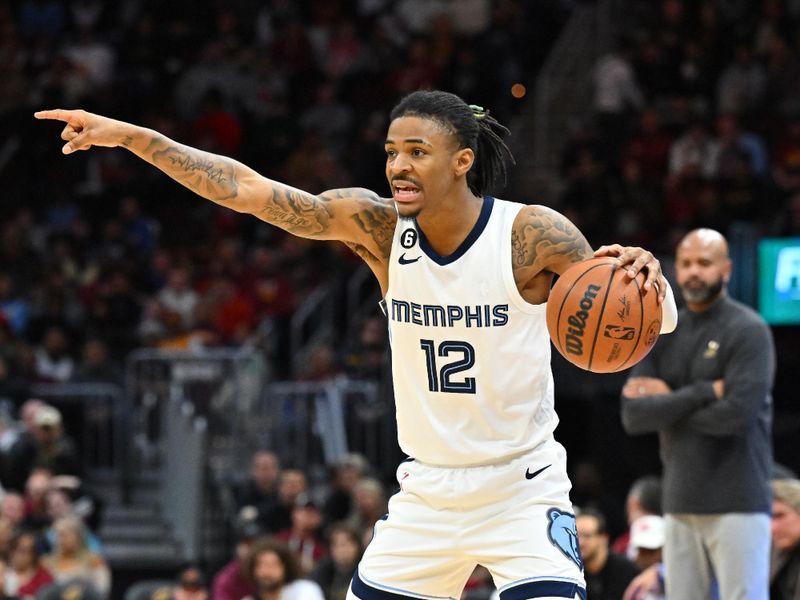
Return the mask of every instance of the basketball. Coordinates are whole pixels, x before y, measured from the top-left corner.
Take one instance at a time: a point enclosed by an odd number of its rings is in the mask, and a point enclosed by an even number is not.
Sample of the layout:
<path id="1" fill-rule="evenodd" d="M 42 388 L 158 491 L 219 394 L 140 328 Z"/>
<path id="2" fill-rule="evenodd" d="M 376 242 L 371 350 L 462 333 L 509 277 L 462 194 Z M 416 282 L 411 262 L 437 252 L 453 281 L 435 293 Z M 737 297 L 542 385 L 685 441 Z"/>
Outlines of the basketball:
<path id="1" fill-rule="evenodd" d="M 659 335 L 662 319 L 662 310 L 657 301 L 657 291 L 653 287 L 646 294 L 642 287 L 646 278 L 641 272 L 632 280 L 626 277 L 626 268 L 616 268 L 614 257 L 597 257 L 574 265 L 560 276 L 552 288 L 546 307 L 546 318 L 550 337 L 554 346 L 568 361 L 585 370 L 597 373 L 606 373 L 624 370 L 639 362 L 653 347 Z"/>

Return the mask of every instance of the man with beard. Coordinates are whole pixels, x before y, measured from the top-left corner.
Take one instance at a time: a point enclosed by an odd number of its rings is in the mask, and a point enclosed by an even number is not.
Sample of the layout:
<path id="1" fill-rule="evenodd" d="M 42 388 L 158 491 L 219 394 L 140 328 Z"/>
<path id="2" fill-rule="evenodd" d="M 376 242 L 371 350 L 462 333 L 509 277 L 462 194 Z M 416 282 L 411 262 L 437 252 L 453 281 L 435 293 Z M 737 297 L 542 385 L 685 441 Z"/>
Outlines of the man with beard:
<path id="1" fill-rule="evenodd" d="M 666 336 L 642 362 L 635 366 L 622 391 L 622 422 L 628 434 L 659 433 L 664 476 L 665 546 L 666 585 L 668 596 L 688 600 L 708 599 L 715 581 L 724 600 L 768 599 L 768 586 L 771 506 L 769 480 L 772 458 L 771 435 L 772 408 L 771 391 L 776 367 L 771 331 L 756 312 L 727 296 L 726 287 L 731 271 L 726 239 L 711 229 L 697 229 L 687 234 L 678 245 L 676 255 L 676 278 L 687 307 L 679 313 L 678 326 L 672 336 Z"/>
<path id="2" fill-rule="evenodd" d="M 580 550 L 584 565 L 584 576 L 587 586 L 587 600 L 617 600 L 621 598 L 627 586 L 640 571 L 635 564 L 623 556 L 610 551 L 609 536 L 604 515 L 595 509 L 585 509 L 577 514 L 576 519 Z"/>
<path id="3" fill-rule="evenodd" d="M 302 572 L 297 558 L 285 543 L 271 538 L 266 538 L 254 545 L 249 558 L 247 568 L 248 575 L 255 585 L 256 591 L 255 596 L 249 596 L 242 600 L 324 600 L 323 592 L 317 583 L 309 580 L 300 579 Z"/>

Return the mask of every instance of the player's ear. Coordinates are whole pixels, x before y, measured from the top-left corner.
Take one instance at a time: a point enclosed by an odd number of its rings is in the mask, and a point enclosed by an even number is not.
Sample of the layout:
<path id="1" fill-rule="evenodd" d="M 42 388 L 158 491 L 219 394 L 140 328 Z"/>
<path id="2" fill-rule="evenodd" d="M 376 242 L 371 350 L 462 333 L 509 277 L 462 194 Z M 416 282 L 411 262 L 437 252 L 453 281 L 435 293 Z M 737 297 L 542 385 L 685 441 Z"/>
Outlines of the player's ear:
<path id="1" fill-rule="evenodd" d="M 475 157 L 473 150 L 469 148 L 463 148 L 456 151 L 454 158 L 454 174 L 458 177 L 465 175 L 473 165 Z"/>

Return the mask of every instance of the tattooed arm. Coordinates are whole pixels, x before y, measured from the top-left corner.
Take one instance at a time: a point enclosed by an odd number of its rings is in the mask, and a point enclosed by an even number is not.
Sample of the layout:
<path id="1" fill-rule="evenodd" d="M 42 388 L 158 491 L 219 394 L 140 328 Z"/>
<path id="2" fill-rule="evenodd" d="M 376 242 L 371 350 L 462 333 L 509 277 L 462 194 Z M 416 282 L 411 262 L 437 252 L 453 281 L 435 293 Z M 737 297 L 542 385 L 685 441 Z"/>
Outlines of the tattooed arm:
<path id="1" fill-rule="evenodd" d="M 554 274 L 561 274 L 574 263 L 590 258 L 592 254 L 592 249 L 583 235 L 566 217 L 551 209 L 541 206 L 527 206 L 521 209 L 514 222 L 512 229 L 512 264 L 515 281 L 523 298 L 532 303 L 541 303 L 547 299 Z"/>
<path id="2" fill-rule="evenodd" d="M 610 256 L 616 258 L 619 265 L 627 268 L 627 275 L 633 279 L 640 270 L 646 273 L 645 288 L 657 284 L 660 302 L 672 297 L 669 286 L 662 273 L 659 261 L 649 251 L 636 247 L 623 247 L 616 244 L 602 247 L 594 253 L 585 238 L 570 220 L 554 210 L 541 206 L 527 206 L 520 210 L 512 229 L 512 261 L 514 277 L 520 292 L 527 301 L 536 303 L 543 302 L 548 296 L 553 274 L 561 274 L 573 264 L 595 256 Z"/>
<path id="3" fill-rule="evenodd" d="M 124 147 L 202 197 L 239 212 L 251 214 L 301 237 L 344 241 L 368 262 L 384 262 L 388 258 L 396 216 L 393 205 L 370 191 L 358 188 L 334 190 L 315 195 L 266 178 L 236 160 L 206 152 L 175 142 L 152 130 L 79 110 L 49 110 L 35 113 L 36 118 L 62 121 L 66 124 L 60 136 L 67 142 L 61 150 L 66 154 L 95 146 Z"/>

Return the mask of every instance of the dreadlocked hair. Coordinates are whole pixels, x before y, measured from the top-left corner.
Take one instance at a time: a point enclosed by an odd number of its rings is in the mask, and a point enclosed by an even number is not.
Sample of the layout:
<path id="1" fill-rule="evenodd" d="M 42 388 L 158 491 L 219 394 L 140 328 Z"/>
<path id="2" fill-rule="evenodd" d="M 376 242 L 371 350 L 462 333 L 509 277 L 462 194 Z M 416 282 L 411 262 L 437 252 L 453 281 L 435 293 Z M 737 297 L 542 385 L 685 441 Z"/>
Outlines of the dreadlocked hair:
<path id="1" fill-rule="evenodd" d="M 395 106 L 390 115 L 391 120 L 406 116 L 415 116 L 435 121 L 458 140 L 459 149 L 468 148 L 474 152 L 475 158 L 474 163 L 467 175 L 467 183 L 471 192 L 477 196 L 482 196 L 498 183 L 504 186 L 507 181 L 507 160 L 514 164 L 514 159 L 510 150 L 503 140 L 504 136 L 510 134 L 509 130 L 490 115 L 489 111 L 479 106 L 466 104 L 462 99 L 454 94 L 442 91 L 417 91 L 406 96 Z"/>

